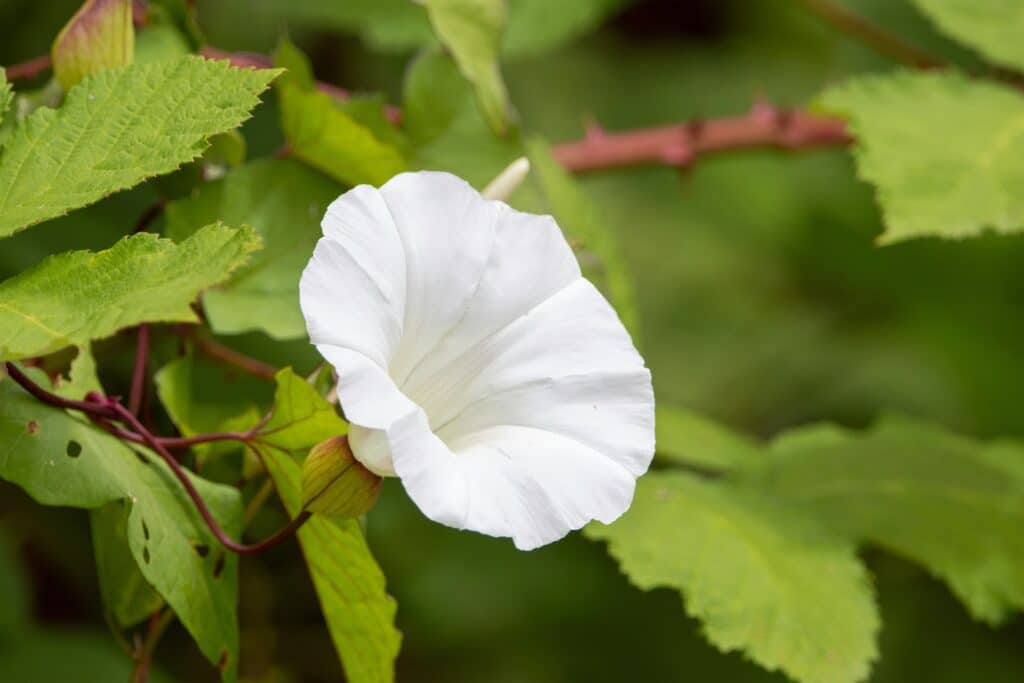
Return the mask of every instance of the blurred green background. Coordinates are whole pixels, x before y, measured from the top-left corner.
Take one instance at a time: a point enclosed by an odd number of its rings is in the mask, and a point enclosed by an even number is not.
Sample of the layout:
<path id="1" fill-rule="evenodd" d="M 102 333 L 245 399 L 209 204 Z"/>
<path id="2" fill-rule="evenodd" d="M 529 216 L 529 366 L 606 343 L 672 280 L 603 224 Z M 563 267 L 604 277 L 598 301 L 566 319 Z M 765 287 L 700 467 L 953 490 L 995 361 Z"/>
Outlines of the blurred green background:
<path id="1" fill-rule="evenodd" d="M 636 280 L 643 345 L 659 401 L 690 407 L 734 427 L 767 437 L 788 426 L 823 419 L 860 427 L 888 411 L 925 416 L 972 436 L 1023 435 L 1024 238 L 987 236 L 964 242 L 922 240 L 881 248 L 873 244 L 881 229 L 871 189 L 857 180 L 847 151 L 749 152 L 701 160 L 693 169 L 642 168 L 589 175 L 584 182 L 617 235 Z M 509 542 L 448 529 L 425 520 L 392 480 L 368 524 L 368 535 L 399 605 L 398 626 L 405 633 L 397 680 L 422 682 L 783 681 L 706 643 L 674 591 L 641 592 L 630 586 L 601 546 L 576 535 L 533 553 L 517 553 Z M 612 8 L 599 28 L 552 50 L 520 51 L 506 63 L 506 78 L 524 130 L 557 142 L 579 137 L 588 118 L 617 130 L 744 112 L 758 96 L 782 105 L 805 106 L 826 86 L 854 73 L 892 68 L 892 64 L 824 25 L 792 0 L 626 0 L 606 2 Z M 85 513 L 35 506 L 13 486 L 1 486 L 0 506 L 6 538 L 0 557 L 0 682 L 126 681 L 130 663 L 104 629 Z M 972 622 L 961 606 L 921 570 L 879 552 L 868 557 L 882 605 L 881 657 L 872 681 L 1024 681 L 1024 626 L 1019 619 L 997 631 Z M 412 55 L 328 22 L 317 7 L 344 0 L 200 0 L 200 25 L 213 46 L 269 53 L 283 32 L 308 52 L 320 79 L 400 102 L 402 73 Z M 309 581 L 293 546 L 242 562 L 242 672 L 248 682 L 314 682 L 343 680 Z M 106 248 L 125 232 L 125 216 L 136 216 L 153 199 L 153 188 L 145 186 L 6 242 L 0 252 L 0 276 L 6 277 L 63 248 Z M 0 0 L 0 64 L 10 64 L 41 54 L 79 4 L 78 0 Z M 849 0 L 846 4 L 937 53 L 969 67 L 973 58 L 938 36 L 905 0 Z M 215 677 L 179 626 L 173 629 L 157 654 L 163 680 L 203 682 Z M 272 95 L 245 129 L 251 156 L 271 153 L 281 143 Z M 255 335 L 238 343 L 268 360 L 308 368 L 315 360 L 303 343 L 275 349 Z M 469 149 L 466 164 L 480 183 L 501 168 L 491 154 Z M 270 514 L 258 522 L 269 531 L 282 521 Z"/>

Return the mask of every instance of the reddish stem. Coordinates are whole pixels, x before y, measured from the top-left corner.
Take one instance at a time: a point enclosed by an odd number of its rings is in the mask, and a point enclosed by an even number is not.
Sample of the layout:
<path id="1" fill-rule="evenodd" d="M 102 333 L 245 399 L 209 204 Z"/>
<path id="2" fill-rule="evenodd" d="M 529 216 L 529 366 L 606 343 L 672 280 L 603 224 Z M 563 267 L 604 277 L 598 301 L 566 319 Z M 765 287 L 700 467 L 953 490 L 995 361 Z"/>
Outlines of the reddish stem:
<path id="1" fill-rule="evenodd" d="M 10 81 L 25 80 L 32 79 L 49 70 L 53 64 L 50 55 L 43 55 L 5 68 L 5 72 L 6 78 Z"/>
<path id="2" fill-rule="evenodd" d="M 38 400 L 51 406 L 79 411 L 91 416 L 106 419 L 116 419 L 117 413 L 112 408 L 92 402 L 66 399 L 44 389 L 36 384 L 12 362 L 8 361 L 5 365 L 8 376 Z"/>
<path id="3" fill-rule="evenodd" d="M 746 115 L 691 122 L 620 133 L 608 133 L 594 125 L 589 126 L 585 137 L 578 141 L 556 145 L 552 152 L 557 161 L 569 171 L 577 173 L 644 164 L 664 164 L 683 167 L 691 165 L 702 155 L 733 150 L 754 148 L 799 149 L 845 145 L 853 140 L 842 119 L 782 109 L 766 103 L 759 103 Z"/>
<path id="4" fill-rule="evenodd" d="M 183 467 L 160 442 L 130 411 L 114 399 L 102 397 L 94 392 L 90 395 L 92 400 L 108 406 L 116 412 L 120 419 L 142 437 L 145 442 L 161 457 L 184 488 L 212 534 L 227 549 L 240 554 L 256 554 L 275 547 L 292 536 L 312 515 L 309 511 L 302 511 L 286 526 L 270 537 L 256 544 L 248 545 L 237 542 L 225 533 L 221 528 Z"/>
<path id="5" fill-rule="evenodd" d="M 129 408 L 133 414 L 138 415 L 140 410 L 142 399 L 145 389 L 146 372 L 148 363 L 149 345 L 149 326 L 145 324 L 140 324 L 137 331 L 137 343 L 134 367 L 129 398 Z"/>
<path id="6" fill-rule="evenodd" d="M 247 373 L 270 381 L 274 381 L 277 371 L 275 367 L 271 365 L 250 357 L 213 340 L 199 335 L 193 335 L 193 340 L 197 349 L 211 358 L 233 366 Z"/>

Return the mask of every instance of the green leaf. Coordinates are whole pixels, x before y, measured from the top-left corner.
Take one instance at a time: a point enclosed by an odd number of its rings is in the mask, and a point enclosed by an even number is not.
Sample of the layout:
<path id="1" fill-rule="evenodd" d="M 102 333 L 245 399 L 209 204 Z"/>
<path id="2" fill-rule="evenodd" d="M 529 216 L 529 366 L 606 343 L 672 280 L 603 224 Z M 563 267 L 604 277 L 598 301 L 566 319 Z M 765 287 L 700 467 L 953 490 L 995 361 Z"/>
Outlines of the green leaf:
<path id="1" fill-rule="evenodd" d="M 116 624 L 126 628 L 142 622 L 163 605 L 163 599 L 146 580 L 133 556 L 127 535 L 129 511 L 119 503 L 112 503 L 90 511 L 90 526 L 99 583 L 104 605 Z"/>
<path id="2" fill-rule="evenodd" d="M 628 0 L 559 0 L 555 2 L 548 0 L 510 0 L 508 25 L 505 33 L 502 52 L 510 58 L 534 57 L 554 49 L 597 28 L 604 19 L 617 10 L 627 5 Z"/>
<path id="3" fill-rule="evenodd" d="M 403 87 L 403 126 L 415 143 L 422 145 L 436 139 L 451 126 L 469 92 L 468 86 L 459 73 L 455 63 L 448 54 L 436 50 L 422 53 L 411 63 L 406 72 Z"/>
<path id="4" fill-rule="evenodd" d="M 106 69 L 129 65 L 133 59 L 135 36 L 134 32 L 132 0 L 86 0 L 78 11 L 58 35 L 52 47 L 52 58 L 54 75 L 65 90 L 69 89 L 91 74 Z"/>
<path id="5" fill-rule="evenodd" d="M 13 92 L 11 86 L 7 80 L 5 70 L 0 67 L 0 123 L 2 123 L 9 107 L 13 99 Z"/>
<path id="6" fill-rule="evenodd" d="M 206 317 L 217 334 L 234 334 L 254 330 L 262 331 L 277 339 L 296 339 L 306 337 L 305 322 L 299 307 L 298 286 L 300 276 L 321 233 L 319 223 L 328 205 L 342 191 L 338 184 L 292 160 L 261 160 L 232 171 L 222 180 L 203 184 L 192 197 L 167 205 L 166 230 L 170 237 L 180 241 L 213 220 L 221 219 L 236 225 L 251 225 L 260 237 L 265 248 L 255 254 L 248 265 L 238 270 L 222 287 L 205 292 L 203 300 Z"/>
<path id="7" fill-rule="evenodd" d="M 748 491 L 683 473 L 650 473 L 640 480 L 631 509 L 611 527 L 593 524 L 585 529 L 590 538 L 609 540 L 609 550 L 633 582 L 640 588 L 672 587 L 682 591 L 687 612 L 703 622 L 705 635 L 722 651 L 740 650 L 768 670 L 780 670 L 801 683 L 854 683 L 865 678 L 877 653 L 875 639 L 880 624 L 868 576 L 849 542 L 832 535 L 808 518 Z"/>
<path id="8" fill-rule="evenodd" d="M 239 126 L 258 102 L 258 96 L 279 72 L 234 68 L 226 63 L 189 56 L 177 60 L 145 63 L 95 73 L 70 91 L 61 109 L 38 108 L 9 138 L 0 161 L 0 237 L 99 200 L 109 194 L 132 186 L 151 176 L 167 173 L 203 154 L 207 138 Z"/>
<path id="9" fill-rule="evenodd" d="M 362 125 L 340 108 L 328 94 L 313 90 L 305 90 L 293 85 L 282 85 L 279 89 L 281 102 L 282 126 L 294 156 L 340 181 L 352 185 L 364 183 L 379 185 L 406 168 L 405 162 L 398 150 L 378 139 L 369 128 Z"/>
<path id="10" fill-rule="evenodd" d="M 531 174 L 546 200 L 554 217 L 574 246 L 594 255 L 599 262 L 597 276 L 602 288 L 627 328 L 636 340 L 639 334 L 638 314 L 632 277 L 616 242 L 614 234 L 605 222 L 600 209 L 577 182 L 554 160 L 547 145 L 537 138 L 526 143 L 531 166 Z"/>
<path id="11" fill-rule="evenodd" d="M 504 0 L 425 0 L 428 16 L 438 38 L 451 52 L 459 69 L 475 88 L 479 105 L 491 127 L 496 133 L 504 135 L 508 127 L 510 106 L 507 92 L 500 70 L 499 60 L 502 35 L 507 19 L 507 12 Z"/>
<path id="12" fill-rule="evenodd" d="M 1024 46 L 1020 39 L 1024 29 L 1024 13 L 1016 0 L 913 0 L 920 10 L 931 18 L 940 29 L 952 37 L 973 47 L 990 60 L 1003 66 L 1020 70 L 1024 68 Z"/>
<path id="13" fill-rule="evenodd" d="M 307 449 L 323 441 L 347 433 L 348 424 L 339 417 L 334 407 L 318 394 L 311 384 L 297 375 L 289 368 L 284 368 L 275 375 L 277 384 L 271 418 L 260 430 L 258 440 L 275 448 L 288 450 Z"/>
<path id="14" fill-rule="evenodd" d="M 1024 609 L 1024 468 L 1024 446 L 1007 443 L 984 444 L 961 438 L 934 426 L 905 419 L 891 419 L 862 434 L 831 427 L 804 428 L 779 439 L 748 479 L 768 495 L 801 505 L 815 517 L 850 535 L 869 541 L 923 564 L 929 571 L 946 582 L 976 618 L 993 624 L 1002 621 L 1014 610 Z"/>
<path id="15" fill-rule="evenodd" d="M 71 364 L 68 378 L 58 377 L 54 392 L 64 397 L 79 400 L 83 399 L 89 392 L 94 391 L 104 393 L 98 377 L 96 363 L 90 345 L 86 344 L 78 348 L 77 354 Z"/>
<path id="16" fill-rule="evenodd" d="M 19 486 L 40 504 L 94 509 L 118 502 L 130 508 L 126 521 L 126 533 L 131 553 L 143 576 L 171 606 L 211 663 L 223 663 L 223 677 L 233 681 L 238 660 L 237 597 L 237 556 L 221 550 L 177 481 L 160 459 L 140 449 L 135 450 L 97 428 L 60 410 L 39 403 L 7 377 L 0 378 L 0 477 Z M 242 505 L 237 489 L 214 484 L 193 476 L 192 481 L 225 531 L 237 537 L 241 528 Z M 38 382 L 46 382 L 45 375 L 32 373 Z"/>
<path id="17" fill-rule="evenodd" d="M 46 354 L 69 345 L 77 345 L 108 336 L 122 328 L 144 322 L 192 322 L 197 319 L 189 306 L 202 289 L 221 281 L 242 264 L 259 243 L 249 228 L 236 230 L 214 223 L 178 245 L 148 232 L 127 237 L 103 252 L 74 251 L 49 257 L 37 266 L 0 284 L 0 358 L 19 358 Z"/>
<path id="18" fill-rule="evenodd" d="M 717 471 L 722 470 L 730 471 L 746 464 L 755 462 L 763 457 L 760 447 L 754 441 L 691 411 L 669 405 L 662 402 L 656 406 L 656 434 L 657 454 L 660 461 L 667 464 L 672 463 Z"/>
<path id="19" fill-rule="evenodd" d="M 264 397 L 265 382 L 258 379 L 197 358 L 190 354 L 168 363 L 155 375 L 154 380 L 159 398 L 178 430 L 185 436 L 217 432 L 245 431 L 258 422 L 263 413 L 260 407 L 260 399 Z M 206 457 L 238 450 L 242 444 L 234 441 L 220 441 L 193 447 L 197 454 Z"/>
<path id="20" fill-rule="evenodd" d="M 976 235 L 988 228 L 1005 233 L 1024 229 L 1024 196 L 1016 190 L 1024 179 L 1024 96 L 1007 87 L 950 73 L 899 74 L 857 78 L 827 92 L 821 100 L 825 109 L 848 116 L 858 142 L 855 151 L 860 176 L 876 186 L 887 229 L 880 239 L 884 244 L 918 236 L 961 237 Z"/>
<path id="21" fill-rule="evenodd" d="M 340 658 L 348 681 L 352 683 L 383 683 L 394 681 L 394 662 L 401 646 L 401 633 L 393 626 L 397 605 L 386 591 L 385 578 L 373 557 L 356 520 L 335 520 L 315 515 L 297 533 L 317 593 L 330 634 Z M 262 448 L 263 459 L 289 514 L 295 517 L 301 510 L 301 472 L 299 463 L 288 453 L 277 449 Z"/>

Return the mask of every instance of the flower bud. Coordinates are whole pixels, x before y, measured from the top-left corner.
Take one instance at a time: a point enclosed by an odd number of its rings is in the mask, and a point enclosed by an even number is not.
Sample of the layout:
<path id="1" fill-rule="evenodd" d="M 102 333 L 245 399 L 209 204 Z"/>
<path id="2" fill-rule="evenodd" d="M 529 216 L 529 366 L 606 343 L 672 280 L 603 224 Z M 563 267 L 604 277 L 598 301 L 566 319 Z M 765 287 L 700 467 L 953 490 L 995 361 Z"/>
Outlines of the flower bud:
<path id="1" fill-rule="evenodd" d="M 375 503 L 380 491 L 382 479 L 363 466 L 354 456 L 349 446 L 347 436 L 338 436 L 322 442 L 312 449 L 303 464 L 302 475 L 303 508 L 312 512 L 343 518 L 352 518 L 366 513 Z"/>
<path id="2" fill-rule="evenodd" d="M 65 90 L 69 89 L 88 75 L 103 69 L 127 65 L 132 62 L 134 50 L 134 32 L 131 0 L 86 0 L 55 40 L 52 50 L 53 69 L 58 81 Z"/>

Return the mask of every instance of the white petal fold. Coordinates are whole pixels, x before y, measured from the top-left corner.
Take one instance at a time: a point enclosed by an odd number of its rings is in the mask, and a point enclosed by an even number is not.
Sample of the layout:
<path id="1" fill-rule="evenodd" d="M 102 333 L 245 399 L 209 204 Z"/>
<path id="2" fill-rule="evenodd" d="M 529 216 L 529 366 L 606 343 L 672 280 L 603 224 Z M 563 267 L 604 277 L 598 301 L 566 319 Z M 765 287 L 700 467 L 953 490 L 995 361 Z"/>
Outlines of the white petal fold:
<path id="1" fill-rule="evenodd" d="M 488 200 L 450 173 L 402 173 L 378 189 L 360 185 L 333 202 L 323 221 L 324 233 L 300 283 L 301 302 L 312 342 L 339 374 L 338 401 L 353 426 L 350 438 L 355 456 L 376 473 L 398 476 L 412 499 L 429 518 L 452 527 L 512 538 L 518 548 L 528 549 L 549 543 L 595 519 L 609 524 L 630 506 L 636 477 L 646 472 L 654 452 L 654 401 L 649 372 L 608 301 L 582 276 L 573 254 L 553 218 L 517 212 L 500 202 Z"/>

